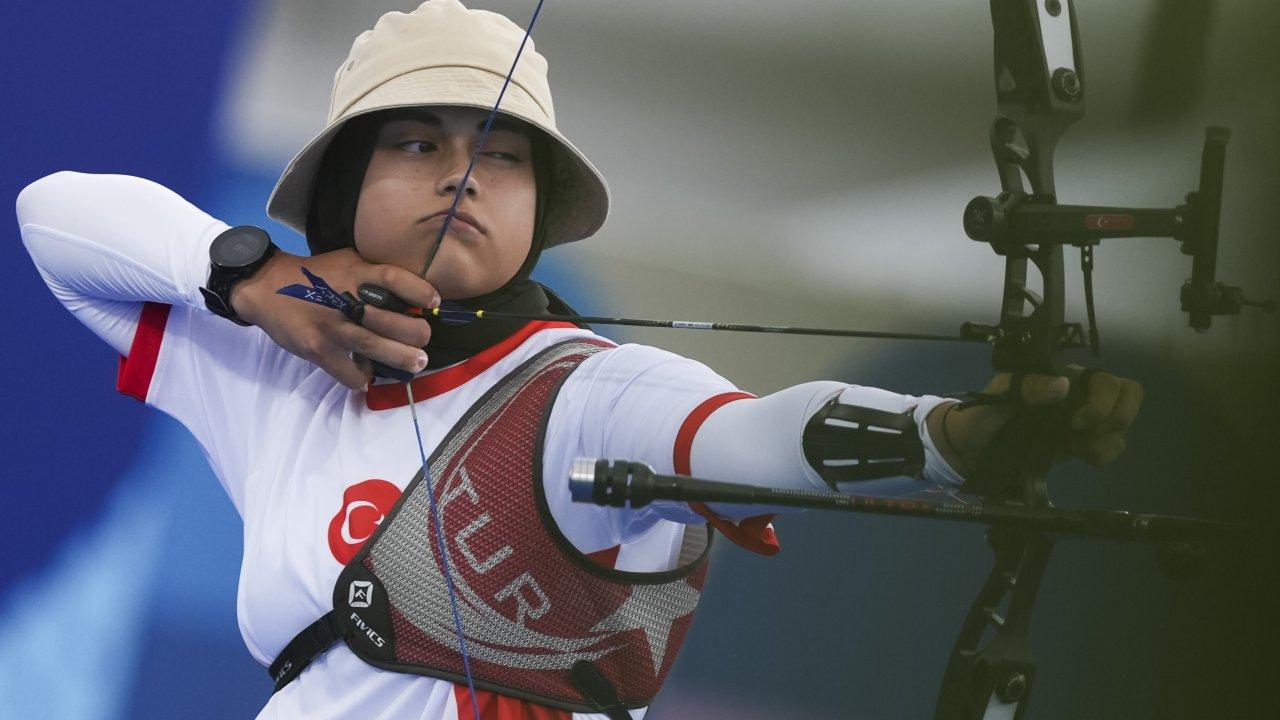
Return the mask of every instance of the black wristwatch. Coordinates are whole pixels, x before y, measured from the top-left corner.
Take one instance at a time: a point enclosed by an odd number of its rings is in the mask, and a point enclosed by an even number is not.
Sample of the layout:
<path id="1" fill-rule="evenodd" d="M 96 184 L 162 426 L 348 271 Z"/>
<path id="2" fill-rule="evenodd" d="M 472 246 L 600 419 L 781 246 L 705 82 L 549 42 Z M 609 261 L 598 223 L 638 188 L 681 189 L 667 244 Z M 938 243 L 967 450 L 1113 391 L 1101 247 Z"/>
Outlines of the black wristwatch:
<path id="1" fill-rule="evenodd" d="M 199 288 L 209 310 L 215 314 L 243 326 L 251 325 L 236 314 L 230 303 L 231 290 L 236 283 L 252 275 L 270 259 L 277 249 L 267 232 L 250 224 L 230 228 L 219 235 L 210 246 L 210 272 L 206 287 Z"/>

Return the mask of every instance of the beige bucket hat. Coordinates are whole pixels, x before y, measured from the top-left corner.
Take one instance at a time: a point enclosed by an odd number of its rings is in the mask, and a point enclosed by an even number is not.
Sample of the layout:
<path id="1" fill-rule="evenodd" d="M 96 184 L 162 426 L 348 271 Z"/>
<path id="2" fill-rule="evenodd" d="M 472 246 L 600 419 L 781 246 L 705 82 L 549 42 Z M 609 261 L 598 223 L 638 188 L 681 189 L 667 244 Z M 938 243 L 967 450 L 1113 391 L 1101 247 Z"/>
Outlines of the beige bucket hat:
<path id="1" fill-rule="evenodd" d="M 410 13 L 393 12 L 383 15 L 372 30 L 363 31 L 355 40 L 349 54 L 335 74 L 326 127 L 293 158 L 274 189 L 267 205 L 267 215 L 304 234 L 314 183 L 324 152 L 345 123 L 354 117 L 381 110 L 413 106 L 440 105 L 492 109 L 525 31 L 501 14 L 468 9 L 457 0 L 429 0 Z M 528 41 L 502 100 L 500 112 L 535 126 L 551 140 L 555 184 L 546 210 L 545 247 L 550 247 L 591 236 L 603 225 L 609 205 L 608 189 L 602 175 L 557 128 L 547 74 L 547 62 Z"/>

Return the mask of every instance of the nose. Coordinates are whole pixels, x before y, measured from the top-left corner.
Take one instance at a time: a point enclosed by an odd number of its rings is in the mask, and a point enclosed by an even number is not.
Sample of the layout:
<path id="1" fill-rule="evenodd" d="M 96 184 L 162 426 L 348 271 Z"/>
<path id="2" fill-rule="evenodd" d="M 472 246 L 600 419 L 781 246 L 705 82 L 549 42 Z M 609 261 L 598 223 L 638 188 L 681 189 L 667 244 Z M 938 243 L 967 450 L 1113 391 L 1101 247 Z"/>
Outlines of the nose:
<path id="1" fill-rule="evenodd" d="M 465 195 L 469 198 L 474 199 L 479 191 L 479 185 L 473 172 L 468 174 L 471 157 L 470 146 L 464 150 L 460 148 L 457 152 L 453 153 L 453 161 L 450 165 L 450 170 L 438 180 L 436 190 L 439 195 L 451 197 L 458 194 L 459 187 L 465 185 Z"/>

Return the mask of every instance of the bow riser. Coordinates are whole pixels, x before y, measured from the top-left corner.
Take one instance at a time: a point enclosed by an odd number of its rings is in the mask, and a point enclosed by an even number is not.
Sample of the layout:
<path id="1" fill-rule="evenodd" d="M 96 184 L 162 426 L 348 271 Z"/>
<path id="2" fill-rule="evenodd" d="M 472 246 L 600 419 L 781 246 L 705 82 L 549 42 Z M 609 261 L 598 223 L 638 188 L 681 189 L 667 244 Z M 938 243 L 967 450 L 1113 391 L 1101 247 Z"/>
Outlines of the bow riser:
<path id="1" fill-rule="evenodd" d="M 989 134 L 1004 199 L 1019 199 L 1042 207 L 1057 204 L 1052 157 L 1059 137 L 1084 113 L 1084 84 L 1074 9 L 1069 0 L 991 0 L 998 113 Z M 951 654 L 938 697 L 934 720 L 977 720 L 981 718 L 1023 718 L 1036 669 L 1029 643 L 1031 612 L 1054 542 L 1038 531 L 992 527 L 987 538 L 995 553 L 995 564 L 968 613 Z M 1000 317 L 994 336 L 992 365 L 999 373 L 1065 375 L 1062 348 L 1079 344 L 1080 327 L 1065 324 L 1063 244 L 1029 237 L 1029 242 L 995 248 L 1006 257 Z M 981 467 L 963 490 L 983 496 L 990 504 L 1049 508 L 1045 476 L 1054 459 L 1055 443 L 1067 413 L 1066 409 L 1020 411 L 995 438 Z M 1028 262 L 1033 263 L 1042 279 L 1040 293 L 1028 288 Z M 972 202 L 964 215 L 967 226 L 975 209 Z"/>

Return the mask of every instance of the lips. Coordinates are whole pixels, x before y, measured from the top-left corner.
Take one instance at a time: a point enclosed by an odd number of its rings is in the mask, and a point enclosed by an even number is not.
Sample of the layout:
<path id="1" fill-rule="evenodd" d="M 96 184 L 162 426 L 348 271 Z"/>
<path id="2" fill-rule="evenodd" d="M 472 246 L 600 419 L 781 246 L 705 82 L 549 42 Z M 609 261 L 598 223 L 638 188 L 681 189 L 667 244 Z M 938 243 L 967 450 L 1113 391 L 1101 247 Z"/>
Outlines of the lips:
<path id="1" fill-rule="evenodd" d="M 464 230 L 468 230 L 480 234 L 485 234 L 485 229 L 475 218 L 468 213 L 460 211 L 456 211 L 450 224 L 450 228 L 457 226 Z M 449 214 L 449 210 L 445 209 L 431 214 L 423 218 L 423 222 L 434 220 L 439 218 L 443 218 Z"/>

